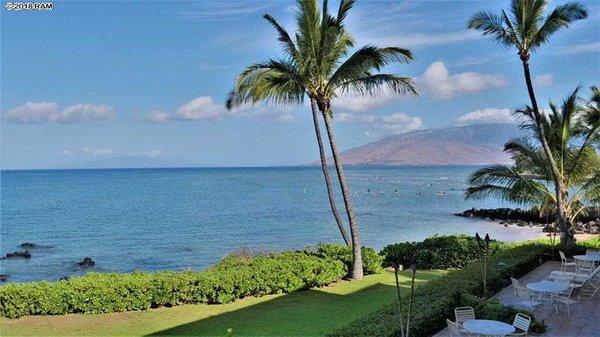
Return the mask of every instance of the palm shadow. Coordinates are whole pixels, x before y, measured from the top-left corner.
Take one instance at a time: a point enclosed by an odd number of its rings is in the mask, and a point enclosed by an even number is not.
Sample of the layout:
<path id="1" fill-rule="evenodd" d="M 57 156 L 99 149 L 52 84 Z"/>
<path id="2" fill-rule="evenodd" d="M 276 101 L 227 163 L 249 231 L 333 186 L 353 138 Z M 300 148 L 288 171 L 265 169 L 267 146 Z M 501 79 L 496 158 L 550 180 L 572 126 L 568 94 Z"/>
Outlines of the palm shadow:
<path id="1" fill-rule="evenodd" d="M 300 336 L 323 335 L 382 307 L 394 301 L 396 292 L 395 286 L 379 283 L 348 294 L 335 294 L 319 289 L 309 289 L 283 295 L 270 300 L 229 312 L 220 314 L 152 333 L 147 336 L 228 336 L 228 329 L 232 329 L 232 336 Z M 406 287 L 406 283 L 401 286 Z"/>

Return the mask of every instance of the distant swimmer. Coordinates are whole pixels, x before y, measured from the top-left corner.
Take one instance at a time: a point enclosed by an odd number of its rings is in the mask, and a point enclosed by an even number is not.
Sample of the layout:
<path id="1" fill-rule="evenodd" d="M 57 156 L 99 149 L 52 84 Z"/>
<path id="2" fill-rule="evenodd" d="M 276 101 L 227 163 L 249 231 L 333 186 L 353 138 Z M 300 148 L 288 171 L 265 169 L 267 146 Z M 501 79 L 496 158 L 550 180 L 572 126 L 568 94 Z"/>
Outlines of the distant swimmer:
<path id="1" fill-rule="evenodd" d="M 379 195 L 383 195 L 383 191 L 381 190 L 379 193 Z"/>

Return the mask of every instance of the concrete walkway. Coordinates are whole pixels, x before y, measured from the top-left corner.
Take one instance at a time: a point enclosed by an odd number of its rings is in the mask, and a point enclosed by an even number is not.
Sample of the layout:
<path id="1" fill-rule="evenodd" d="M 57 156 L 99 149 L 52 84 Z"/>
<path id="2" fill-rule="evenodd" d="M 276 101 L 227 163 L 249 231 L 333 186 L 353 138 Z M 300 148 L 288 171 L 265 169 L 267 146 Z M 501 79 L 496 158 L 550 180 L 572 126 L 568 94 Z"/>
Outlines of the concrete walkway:
<path id="1" fill-rule="evenodd" d="M 568 318 L 566 312 L 563 310 L 557 315 L 553 305 L 547 303 L 543 306 L 535 309 L 534 314 L 538 320 L 544 321 L 547 327 L 547 332 L 540 336 L 546 337 L 600 337 L 600 292 L 591 300 L 582 300 L 578 303 L 572 306 L 571 319 Z M 545 279 L 553 270 L 560 270 L 560 262 L 549 261 L 534 270 L 518 280 L 523 285 Z M 519 302 L 515 296 L 511 285 L 494 296 L 506 305 L 513 305 Z M 445 337 L 450 336 L 448 330 L 444 329 L 433 337 Z"/>

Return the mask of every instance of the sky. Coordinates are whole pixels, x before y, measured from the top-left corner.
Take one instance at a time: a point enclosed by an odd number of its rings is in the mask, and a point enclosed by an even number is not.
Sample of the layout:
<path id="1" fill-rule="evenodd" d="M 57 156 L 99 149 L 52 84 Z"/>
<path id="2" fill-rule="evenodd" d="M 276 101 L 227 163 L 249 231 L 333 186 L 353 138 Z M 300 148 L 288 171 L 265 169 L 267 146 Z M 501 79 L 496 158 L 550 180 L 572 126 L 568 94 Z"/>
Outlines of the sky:
<path id="1" fill-rule="evenodd" d="M 278 166 L 303 164 L 319 159 L 309 106 L 248 106 L 229 112 L 224 107 L 225 98 L 239 72 L 252 63 L 283 56 L 275 31 L 261 16 L 269 12 L 290 31 L 294 31 L 294 1 L 259 1 L 230 1 L 164 2 L 54 1 L 53 11 L 1 11 L 1 169 L 75 168 L 82 163 L 130 158 L 171 166 Z M 499 46 L 488 38 L 466 29 L 467 20 L 478 10 L 498 11 L 508 7 L 509 1 L 359 1 L 347 18 L 347 27 L 359 47 L 367 44 L 408 48 L 415 54 L 415 62 L 387 67 L 384 71 L 412 77 L 417 85 L 419 97 L 404 97 L 384 93 L 376 98 L 342 96 L 333 100 L 335 131 L 339 146 L 346 150 L 387 136 L 418 129 L 493 122 L 514 122 L 509 112 L 529 102 L 521 65 L 515 50 Z M 596 1 L 582 1 L 590 16 L 555 34 L 531 59 L 531 70 L 540 104 L 547 108 L 549 100 L 560 101 L 580 84 L 588 94 L 588 86 L 600 84 L 600 4 Z M 550 8 L 564 2 L 554 0 Z"/>

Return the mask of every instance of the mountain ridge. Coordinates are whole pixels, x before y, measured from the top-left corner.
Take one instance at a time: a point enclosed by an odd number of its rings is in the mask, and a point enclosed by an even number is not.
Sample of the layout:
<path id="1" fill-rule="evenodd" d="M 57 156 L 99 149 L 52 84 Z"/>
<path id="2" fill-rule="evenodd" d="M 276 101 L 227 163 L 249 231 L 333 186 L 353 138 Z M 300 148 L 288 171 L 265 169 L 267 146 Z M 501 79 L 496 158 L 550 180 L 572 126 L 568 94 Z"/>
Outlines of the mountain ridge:
<path id="1" fill-rule="evenodd" d="M 500 163 L 505 164 L 512 163 L 512 157 L 503 151 L 503 144 L 518 134 L 518 127 L 514 124 L 495 124 L 481 124 L 462 126 L 454 126 L 442 128 L 417 130 L 386 137 L 376 141 L 341 152 L 342 161 L 346 165 L 381 165 L 385 166 L 420 165 L 475 165 Z M 311 164 L 316 165 L 321 164 L 317 161 Z"/>

